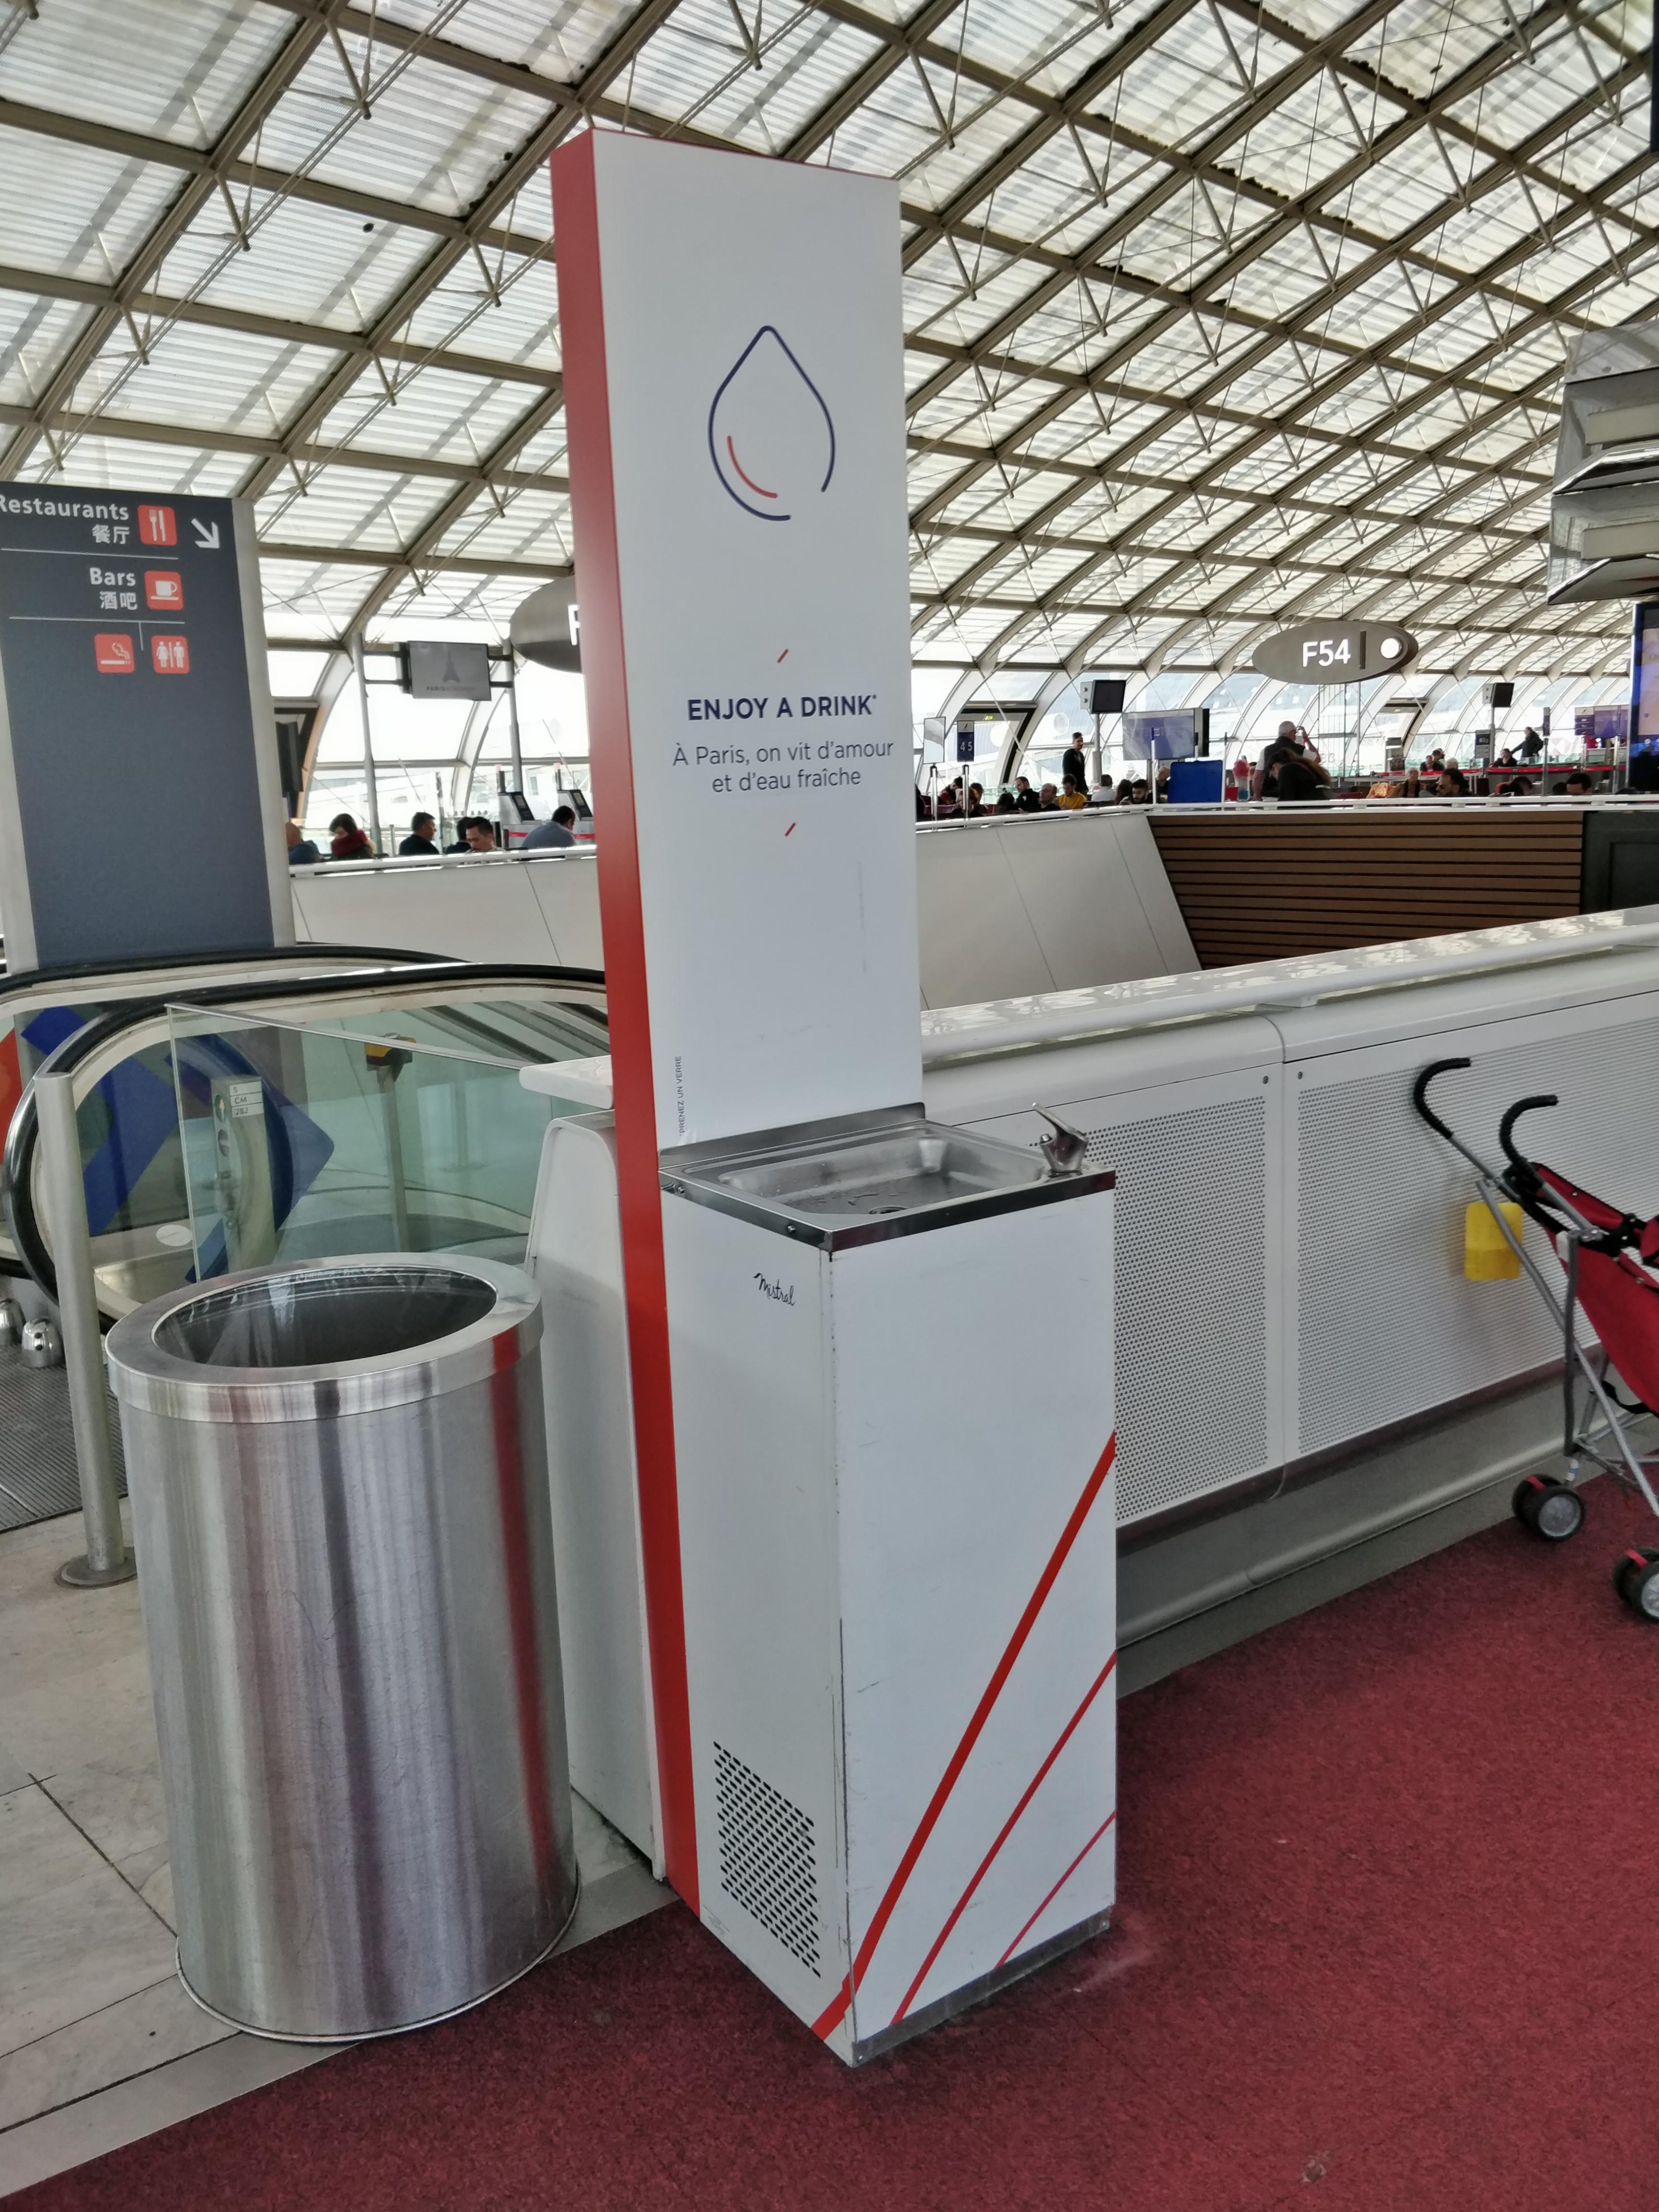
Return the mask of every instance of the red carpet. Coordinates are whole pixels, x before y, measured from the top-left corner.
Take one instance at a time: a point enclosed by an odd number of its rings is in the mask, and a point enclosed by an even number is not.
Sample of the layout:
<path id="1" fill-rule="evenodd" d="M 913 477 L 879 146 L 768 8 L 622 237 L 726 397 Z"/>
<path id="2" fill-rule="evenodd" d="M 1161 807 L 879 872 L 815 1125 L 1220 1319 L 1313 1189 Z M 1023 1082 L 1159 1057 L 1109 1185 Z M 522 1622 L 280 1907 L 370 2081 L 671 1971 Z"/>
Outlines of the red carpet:
<path id="1" fill-rule="evenodd" d="M 187 2206 L 258 2212 L 483 2212 L 547 2206 L 562 2212 L 774 2212 L 1218 2211 L 1294 2204 L 1321 2212 L 1580 2212 L 1653 2204 L 1659 2132 L 1651 2076 L 1658 1635 L 1626 1615 L 1608 1585 L 1618 1543 L 1651 1528 L 1599 1485 L 1583 1537 L 1551 1551 L 1509 1524 L 1135 1696 L 1123 1707 L 1121 1923 L 1111 1934 L 979 2010 L 856 2075 L 845 2072 L 677 1906 L 586 1947 L 457 2023 L 344 2056 L 8 2201 L 21 2212 L 137 2212 Z"/>

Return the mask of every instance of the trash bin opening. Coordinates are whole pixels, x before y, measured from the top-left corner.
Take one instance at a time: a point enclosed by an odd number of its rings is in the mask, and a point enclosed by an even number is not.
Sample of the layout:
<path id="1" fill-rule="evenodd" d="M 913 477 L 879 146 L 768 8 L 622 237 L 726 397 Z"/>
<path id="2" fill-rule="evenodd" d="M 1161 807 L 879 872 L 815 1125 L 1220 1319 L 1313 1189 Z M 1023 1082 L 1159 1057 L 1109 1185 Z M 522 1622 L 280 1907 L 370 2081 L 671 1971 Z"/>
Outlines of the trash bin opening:
<path id="1" fill-rule="evenodd" d="M 491 1284 L 459 1271 L 428 1267 L 393 1269 L 347 1267 L 293 1272 L 205 1294 L 167 1315 L 154 1330 L 158 1349 L 200 1366 L 264 1370 L 308 1367 L 387 1357 L 435 1344 L 489 1316 L 498 1297 Z"/>

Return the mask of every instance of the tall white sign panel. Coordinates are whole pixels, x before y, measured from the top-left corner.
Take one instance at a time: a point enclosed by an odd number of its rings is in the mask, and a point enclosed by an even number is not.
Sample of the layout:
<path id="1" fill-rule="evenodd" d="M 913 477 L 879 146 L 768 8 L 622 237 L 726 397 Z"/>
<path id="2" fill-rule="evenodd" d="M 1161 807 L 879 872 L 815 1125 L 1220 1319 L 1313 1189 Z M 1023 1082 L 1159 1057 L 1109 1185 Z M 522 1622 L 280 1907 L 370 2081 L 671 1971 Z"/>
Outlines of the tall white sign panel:
<path id="1" fill-rule="evenodd" d="M 625 991 L 613 857 L 618 838 L 630 842 L 658 1142 L 671 1146 L 921 1100 L 897 186 L 888 181 L 596 132 L 554 161 L 585 663 L 588 675 L 608 972 Z M 600 474 L 608 473 L 614 545 L 584 538 Z M 571 343 L 575 321 L 603 338 L 597 362 Z M 591 197 L 591 229 L 574 212 L 583 186 Z"/>
<path id="2" fill-rule="evenodd" d="M 593 762 L 658 1830 L 668 1877 L 684 1899 L 844 2058 L 865 2057 L 1099 1926 L 1114 1893 L 1111 1200 L 1107 1173 L 1051 1177 L 1034 1155 L 921 1124 L 897 188 L 889 181 L 592 132 L 552 160 L 583 666 Z M 996 1340 L 1014 1310 L 1054 1356 L 1040 1413 L 1000 1424 L 969 1401 L 953 1427 L 926 1382 L 963 1343 Z"/>

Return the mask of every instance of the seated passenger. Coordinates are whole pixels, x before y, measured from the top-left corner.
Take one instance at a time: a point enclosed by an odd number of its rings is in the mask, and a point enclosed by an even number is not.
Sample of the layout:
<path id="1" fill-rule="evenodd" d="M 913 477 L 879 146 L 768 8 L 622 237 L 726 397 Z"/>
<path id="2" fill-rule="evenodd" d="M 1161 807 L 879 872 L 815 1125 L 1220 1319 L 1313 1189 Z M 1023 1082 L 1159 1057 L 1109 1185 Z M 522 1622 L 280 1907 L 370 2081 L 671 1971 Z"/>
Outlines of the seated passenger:
<path id="1" fill-rule="evenodd" d="M 1130 786 L 1130 803 L 1138 805 L 1152 804 L 1152 793 L 1151 786 L 1145 777 L 1136 777 Z"/>
<path id="2" fill-rule="evenodd" d="M 1018 810 L 1018 804 L 1014 793 L 1006 787 L 1000 793 L 994 805 L 994 812 L 1000 816 L 1015 814 Z"/>
<path id="3" fill-rule="evenodd" d="M 315 864 L 320 860 L 320 853 L 315 842 L 306 837 L 300 823 L 289 818 L 285 826 L 289 866 L 293 866 Z"/>
<path id="4" fill-rule="evenodd" d="M 1530 780 L 1524 775 L 1516 775 L 1499 785 L 1498 795 L 1506 797 L 1526 798 L 1533 795 L 1534 787 Z"/>
<path id="5" fill-rule="evenodd" d="M 1027 776 L 1021 775 L 1016 778 L 1015 789 L 1016 806 L 1022 813 L 1040 811 L 1041 802 L 1037 793 L 1032 787 Z"/>
<path id="6" fill-rule="evenodd" d="M 341 812 L 330 822 L 331 856 L 336 860 L 352 860 L 377 857 L 371 842 L 349 813 Z"/>
<path id="7" fill-rule="evenodd" d="M 1058 795 L 1054 785 L 1051 782 L 1046 782 L 1042 786 L 1039 796 L 1039 811 L 1058 811 L 1059 804 Z"/>
<path id="8" fill-rule="evenodd" d="M 1088 803 L 1086 792 L 1080 788 L 1073 776 L 1067 775 L 1062 780 L 1062 789 L 1056 803 L 1060 810 L 1074 811 L 1086 807 Z"/>
<path id="9" fill-rule="evenodd" d="M 1113 803 L 1121 806 L 1133 803 L 1133 781 L 1126 775 L 1120 780 L 1115 788 Z"/>
<path id="10" fill-rule="evenodd" d="M 412 817 L 410 833 L 398 846 L 398 857 L 437 856 L 439 849 L 434 834 L 437 826 L 431 813 L 422 811 Z"/>
<path id="11" fill-rule="evenodd" d="M 990 811 L 983 805 L 983 786 L 975 781 L 969 787 L 967 813 L 970 818 L 984 816 Z"/>
<path id="12" fill-rule="evenodd" d="M 563 849 L 574 846 L 576 816 L 574 809 L 567 805 L 556 809 L 549 822 L 536 825 L 525 837 L 520 850 Z"/>
<path id="13" fill-rule="evenodd" d="M 486 817 L 469 816 L 462 818 L 458 825 L 460 834 L 459 841 L 445 849 L 447 854 L 482 854 L 494 852 L 497 848 L 495 828 Z"/>
<path id="14" fill-rule="evenodd" d="M 1571 795 L 1593 795 L 1596 788 L 1595 780 L 1583 769 L 1568 774 L 1565 781 L 1565 791 Z"/>
<path id="15" fill-rule="evenodd" d="M 1436 787 L 1437 796 L 1468 796 L 1469 788 L 1468 781 L 1455 759 L 1447 759 L 1443 763 Z"/>
<path id="16" fill-rule="evenodd" d="M 935 818 L 940 820 L 957 818 L 959 812 L 956 787 L 952 785 L 945 785 L 939 793 L 935 806 Z"/>
<path id="17" fill-rule="evenodd" d="M 933 819 L 933 810 L 932 802 L 921 787 L 917 786 L 915 789 L 915 817 L 919 822 Z"/>

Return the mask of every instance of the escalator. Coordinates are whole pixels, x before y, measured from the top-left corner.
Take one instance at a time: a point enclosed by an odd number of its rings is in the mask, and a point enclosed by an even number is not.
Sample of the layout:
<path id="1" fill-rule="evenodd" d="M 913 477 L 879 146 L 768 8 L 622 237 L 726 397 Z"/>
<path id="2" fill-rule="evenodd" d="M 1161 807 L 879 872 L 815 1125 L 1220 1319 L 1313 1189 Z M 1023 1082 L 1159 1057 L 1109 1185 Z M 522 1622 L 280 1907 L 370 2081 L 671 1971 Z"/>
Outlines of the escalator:
<path id="1" fill-rule="evenodd" d="M 335 956 L 325 972 L 267 971 L 216 982 L 200 969 L 152 978 L 149 989 L 74 1002 L 68 1032 L 43 1057 L 27 1033 L 40 1010 L 13 1003 L 14 1031 L 33 1058 L 9 1121 L 1 1181 L 9 1266 L 26 1278 L 24 1302 L 56 1300 L 52 1226 L 43 1212 L 32 1074 L 41 1065 L 72 1077 L 98 1304 L 105 1324 L 171 1289 L 240 1268 L 338 1253 L 453 1250 L 521 1261 L 526 1249 L 544 1133 L 559 1103 L 521 1087 L 522 1066 L 608 1050 L 603 977 L 590 970 L 410 958 Z M 0 1449 L 0 1528 L 76 1505 L 66 1404 L 58 1409 L 57 1443 L 42 1393 L 64 1377 L 27 1374 L 0 1352 L 0 1425 L 26 1419 L 33 1463 L 54 1462 L 57 1478 L 27 1485 Z"/>
<path id="2" fill-rule="evenodd" d="M 62 1042 L 90 1023 L 128 1003 L 202 988 L 216 988 L 314 975 L 372 975 L 431 963 L 433 957 L 399 950 L 305 944 L 263 952 L 85 963 L 9 976 L 0 972 L 0 1144 L 34 1072 Z M 0 1234 L 0 1274 L 27 1273 L 8 1235 Z"/>

